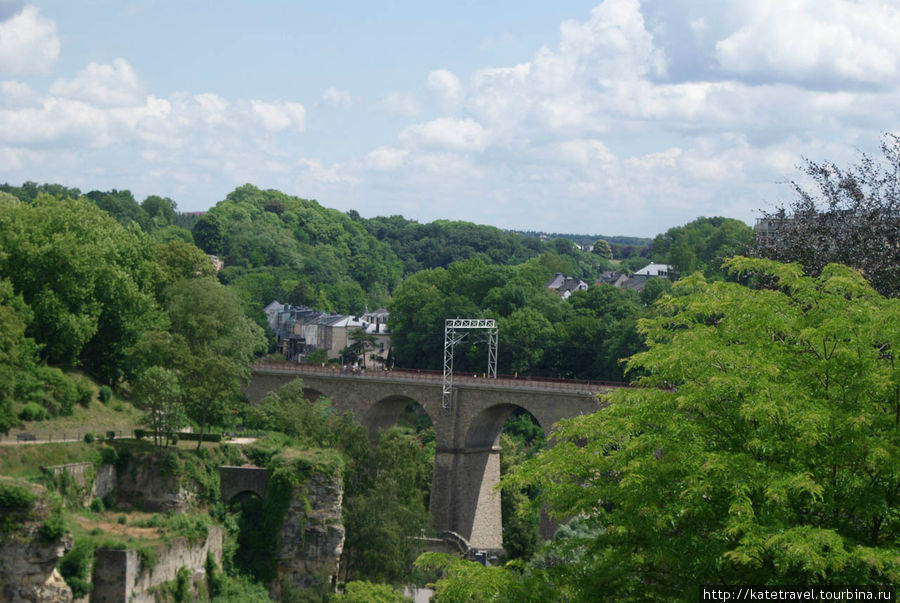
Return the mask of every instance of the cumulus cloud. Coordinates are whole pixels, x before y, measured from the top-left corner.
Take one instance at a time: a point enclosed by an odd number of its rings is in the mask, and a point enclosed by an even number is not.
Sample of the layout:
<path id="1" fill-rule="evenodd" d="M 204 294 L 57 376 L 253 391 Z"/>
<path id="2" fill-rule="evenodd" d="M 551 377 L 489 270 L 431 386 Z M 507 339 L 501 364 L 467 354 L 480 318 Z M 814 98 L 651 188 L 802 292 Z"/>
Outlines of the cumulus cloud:
<path id="1" fill-rule="evenodd" d="M 49 90 L 52 95 L 74 99 L 105 106 L 127 106 L 142 102 L 145 96 L 137 75 L 129 63 L 120 57 L 109 64 L 90 63 L 72 79 L 59 79 L 52 83 Z"/>
<path id="2" fill-rule="evenodd" d="M 400 140 L 411 145 L 459 151 L 482 151 L 488 144 L 488 134 L 481 125 L 470 118 L 463 119 L 439 118 L 426 123 L 409 126 L 400 135 Z"/>
<path id="3" fill-rule="evenodd" d="M 402 117 L 413 118 L 421 116 L 422 110 L 422 106 L 418 99 L 413 95 L 401 92 L 392 92 L 385 97 L 381 104 L 382 108 L 391 113 Z"/>
<path id="4" fill-rule="evenodd" d="M 305 108 L 301 104 L 282 101 L 271 103 L 251 99 L 250 104 L 252 113 L 266 130 L 276 132 L 290 129 L 301 132 L 305 129 Z"/>
<path id="5" fill-rule="evenodd" d="M 324 91 L 321 98 L 322 102 L 326 105 L 334 107 L 349 107 L 351 104 L 351 96 L 349 90 L 341 89 L 331 86 Z"/>
<path id="6" fill-rule="evenodd" d="M 716 44 L 716 58 L 724 71 L 738 75 L 766 79 L 776 77 L 784 80 L 811 83 L 821 82 L 832 84 L 836 81 L 852 81 L 870 84 L 895 83 L 900 73 L 900 48 L 896 40 L 896 33 L 900 28 L 900 6 L 894 3 L 866 0 L 852 2 L 848 0 L 757 0 L 746 4 L 746 24 Z"/>
<path id="7" fill-rule="evenodd" d="M 366 162 L 367 166 L 378 171 L 393 171 L 403 166 L 409 152 L 404 149 L 383 146 L 372 150 L 366 155 Z"/>
<path id="8" fill-rule="evenodd" d="M 427 78 L 427 85 L 438 97 L 445 110 L 451 109 L 457 105 L 460 99 L 462 91 L 462 87 L 459 78 L 451 72 L 445 69 L 439 69 L 430 72 Z"/>
<path id="9" fill-rule="evenodd" d="M 38 9 L 32 6 L 25 6 L 22 10 L 0 24 L 0 74 L 15 75 L 47 72 L 57 61 L 60 49 L 60 44 L 54 21 L 40 16 Z"/>

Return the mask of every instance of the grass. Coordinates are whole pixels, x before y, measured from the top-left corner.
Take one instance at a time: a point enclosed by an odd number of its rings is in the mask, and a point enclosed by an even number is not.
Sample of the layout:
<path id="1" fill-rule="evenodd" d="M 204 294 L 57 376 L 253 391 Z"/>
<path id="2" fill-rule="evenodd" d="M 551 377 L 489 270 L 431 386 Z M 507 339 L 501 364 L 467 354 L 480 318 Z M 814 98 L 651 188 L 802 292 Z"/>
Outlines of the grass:
<path id="1" fill-rule="evenodd" d="M 8 439 L 14 439 L 17 434 L 26 432 L 40 435 L 50 433 L 56 434 L 69 433 L 77 433 L 82 434 L 88 431 L 102 434 L 109 430 L 128 432 L 129 436 L 134 428 L 139 427 L 143 414 L 132 405 L 119 399 L 114 396 L 106 406 L 96 400 L 91 401 L 88 409 L 76 404 L 73 414 L 69 416 L 52 418 L 47 420 L 22 422 L 19 426 L 10 430 Z M 115 408 L 121 408 L 118 412 Z"/>
<path id="2" fill-rule="evenodd" d="M 0 474 L 25 479 L 33 479 L 41 476 L 40 467 L 85 461 L 94 462 L 100 458 L 102 443 L 88 444 L 77 442 L 70 443 L 52 443 L 32 445 L 13 445 L 0 447 Z"/>

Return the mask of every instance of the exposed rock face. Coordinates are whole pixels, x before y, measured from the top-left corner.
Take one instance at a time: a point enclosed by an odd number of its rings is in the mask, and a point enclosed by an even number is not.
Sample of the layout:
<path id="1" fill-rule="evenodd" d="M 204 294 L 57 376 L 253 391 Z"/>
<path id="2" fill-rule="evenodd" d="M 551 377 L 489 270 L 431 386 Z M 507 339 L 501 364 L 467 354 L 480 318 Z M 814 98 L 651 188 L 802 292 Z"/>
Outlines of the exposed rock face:
<path id="1" fill-rule="evenodd" d="M 197 494 L 189 481 L 181 482 L 170 473 L 162 471 L 155 463 L 143 463 L 132 459 L 122 470 L 117 472 L 115 494 L 119 505 L 132 505 L 148 512 L 172 512 L 181 513 L 186 511 L 196 503 Z"/>
<path id="2" fill-rule="evenodd" d="M 92 487 L 91 494 L 91 498 L 102 498 L 108 494 L 115 492 L 116 486 L 116 475 L 115 466 L 111 464 L 103 464 L 98 467 Z"/>
<path id="3" fill-rule="evenodd" d="M 68 603 L 74 599 L 71 591 L 55 568 L 59 559 L 72 547 L 72 538 L 67 534 L 59 539 L 47 542 L 39 533 L 40 524 L 50 512 L 41 499 L 36 504 L 34 514 L 15 531 L 0 538 L 0 601 L 13 603 L 28 602 L 57 602 Z"/>
<path id="4" fill-rule="evenodd" d="M 306 588 L 320 582 L 330 583 L 337 574 L 345 536 L 345 530 L 341 520 L 343 488 L 340 475 L 327 475 L 315 473 L 294 492 L 281 531 L 282 547 L 278 557 L 278 577 L 269 592 L 276 601 L 282 599 L 282 582 L 296 588 Z"/>

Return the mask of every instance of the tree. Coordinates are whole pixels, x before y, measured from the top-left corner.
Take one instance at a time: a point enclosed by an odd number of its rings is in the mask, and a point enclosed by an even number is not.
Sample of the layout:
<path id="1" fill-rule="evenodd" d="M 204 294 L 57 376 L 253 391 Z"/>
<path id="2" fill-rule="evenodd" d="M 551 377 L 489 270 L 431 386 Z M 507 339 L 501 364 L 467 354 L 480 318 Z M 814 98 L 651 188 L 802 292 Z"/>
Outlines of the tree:
<path id="1" fill-rule="evenodd" d="M 137 406 L 146 412 L 144 420 L 154 434 L 154 443 L 159 447 L 164 440 L 167 446 L 171 435 L 186 425 L 186 417 L 181 388 L 177 374 L 172 370 L 156 366 L 147 369 L 135 380 L 132 390 L 132 394 Z"/>
<path id="2" fill-rule="evenodd" d="M 177 349 L 183 341 L 190 353 L 169 353 L 164 345 L 142 347 L 183 360 L 183 365 L 178 367 L 180 379 L 188 399 L 187 410 L 189 417 L 198 423 L 202 434 L 209 425 L 219 423 L 227 418 L 240 393 L 240 383 L 249 376 L 249 364 L 255 353 L 265 350 L 266 342 L 262 329 L 243 314 L 237 296 L 212 277 L 179 280 L 166 291 L 168 316 L 174 336 L 169 340 Z M 158 342 L 166 340 L 157 335 L 154 340 Z"/>
<path id="3" fill-rule="evenodd" d="M 723 217 L 701 217 L 682 226 L 674 227 L 655 237 L 650 248 L 651 255 L 659 261 L 674 266 L 678 274 L 686 275 L 700 269 L 709 278 L 722 276 L 721 267 L 724 258 L 747 253 L 753 244 L 754 239 L 753 230 L 742 221 Z"/>
<path id="4" fill-rule="evenodd" d="M 598 239 L 594 244 L 592 250 L 593 253 L 598 255 L 603 258 L 608 259 L 613 259 L 613 254 L 612 249 L 610 245 L 607 241 L 603 239 Z"/>
<path id="5" fill-rule="evenodd" d="M 770 236 L 757 236 L 757 255 L 781 261 L 796 261 L 803 265 L 808 274 L 817 275 L 827 263 L 840 262 L 860 269 L 875 289 L 886 296 L 900 296 L 900 215 L 900 189 L 897 184 L 900 173 L 900 136 L 885 133 L 881 142 L 882 161 L 864 154 L 858 164 L 843 168 L 831 163 L 816 163 L 807 159 L 802 171 L 814 183 L 812 192 L 796 181 L 790 183 L 796 196 L 788 208 L 780 207 L 773 212 L 765 213 L 761 223 L 771 227 Z"/>
<path id="6" fill-rule="evenodd" d="M 708 282 L 699 274 L 684 278 L 657 302 L 660 314 L 639 323 L 649 348 L 629 359 L 629 369 L 646 371 L 641 388 L 616 391 L 603 411 L 562 422 L 554 435 L 556 444 L 503 479 L 508 487 L 540 487 L 541 499 L 558 518 L 582 515 L 592 528 L 585 540 L 569 542 L 591 552 L 571 565 L 547 568 L 542 578 L 568 590 L 571 599 L 588 600 L 600 592 L 615 600 L 696 600 L 699 584 L 894 584 L 900 577 L 900 369 L 895 358 L 900 345 L 900 301 L 879 296 L 854 269 L 828 264 L 817 277 L 803 276 L 800 265 L 736 257 L 726 262 L 726 270 L 752 286 L 729 282 Z"/>
<path id="7" fill-rule="evenodd" d="M 348 339 L 351 343 L 350 347 L 356 355 L 362 357 L 363 361 L 363 369 L 366 366 L 365 357 L 367 350 L 374 348 L 376 341 L 374 334 L 368 333 L 364 328 L 355 328 L 347 335 Z"/>
<path id="8" fill-rule="evenodd" d="M 141 203 L 141 207 L 151 219 L 159 219 L 162 225 L 171 224 L 177 209 L 177 204 L 171 199 L 167 197 L 164 198 L 157 195 L 150 195 Z"/>
<path id="9" fill-rule="evenodd" d="M 425 500 L 428 490 L 429 467 L 421 444 L 415 437 L 403 434 L 397 427 L 379 433 L 375 446 L 375 465 L 370 487 L 357 495 L 346 497 L 342 515 L 346 529 L 346 536 L 341 566 L 348 579 L 366 579 L 397 583 L 407 579 L 416 554 L 414 538 L 427 528 L 429 521 Z"/>
<path id="10" fill-rule="evenodd" d="M 10 427 L 14 426 L 17 422 L 13 409 L 13 402 L 21 393 L 22 386 L 35 367 L 36 347 L 33 341 L 25 336 L 26 328 L 32 317 L 31 311 L 20 296 L 14 295 L 12 285 L 7 280 L 0 280 L 0 432 L 7 433 Z"/>
<path id="11" fill-rule="evenodd" d="M 110 384 L 120 377 L 126 350 L 136 342 L 142 332 L 157 325 L 159 317 L 152 292 L 156 272 L 149 239 L 135 227 L 125 228 L 86 200 L 60 200 L 40 192 L 33 204 L 15 204 L 0 213 L 0 271 L 35 313 L 26 333 L 42 345 L 42 356 L 52 363 L 71 364 L 81 358 L 88 369 Z"/>

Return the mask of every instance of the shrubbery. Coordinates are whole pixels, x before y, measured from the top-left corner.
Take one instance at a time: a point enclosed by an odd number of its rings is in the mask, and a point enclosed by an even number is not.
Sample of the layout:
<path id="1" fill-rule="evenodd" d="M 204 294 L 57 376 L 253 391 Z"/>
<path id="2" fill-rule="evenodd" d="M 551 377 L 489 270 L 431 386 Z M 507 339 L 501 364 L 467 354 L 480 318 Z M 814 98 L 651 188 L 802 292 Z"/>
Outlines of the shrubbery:
<path id="1" fill-rule="evenodd" d="M 87 581 L 87 574 L 92 562 L 94 551 L 93 545 L 89 542 L 81 541 L 76 541 L 74 547 L 59 560 L 58 570 L 72 590 L 73 594 L 76 598 L 85 596 L 90 590 L 90 585 Z"/>
<path id="2" fill-rule="evenodd" d="M 24 421 L 40 421 L 50 419 L 50 414 L 46 408 L 34 402 L 28 402 L 19 414 L 19 418 Z"/>
<path id="3" fill-rule="evenodd" d="M 112 389 L 107 385 L 102 385 L 99 389 L 98 394 L 100 401 L 105 404 L 109 402 L 112 397 Z"/>

